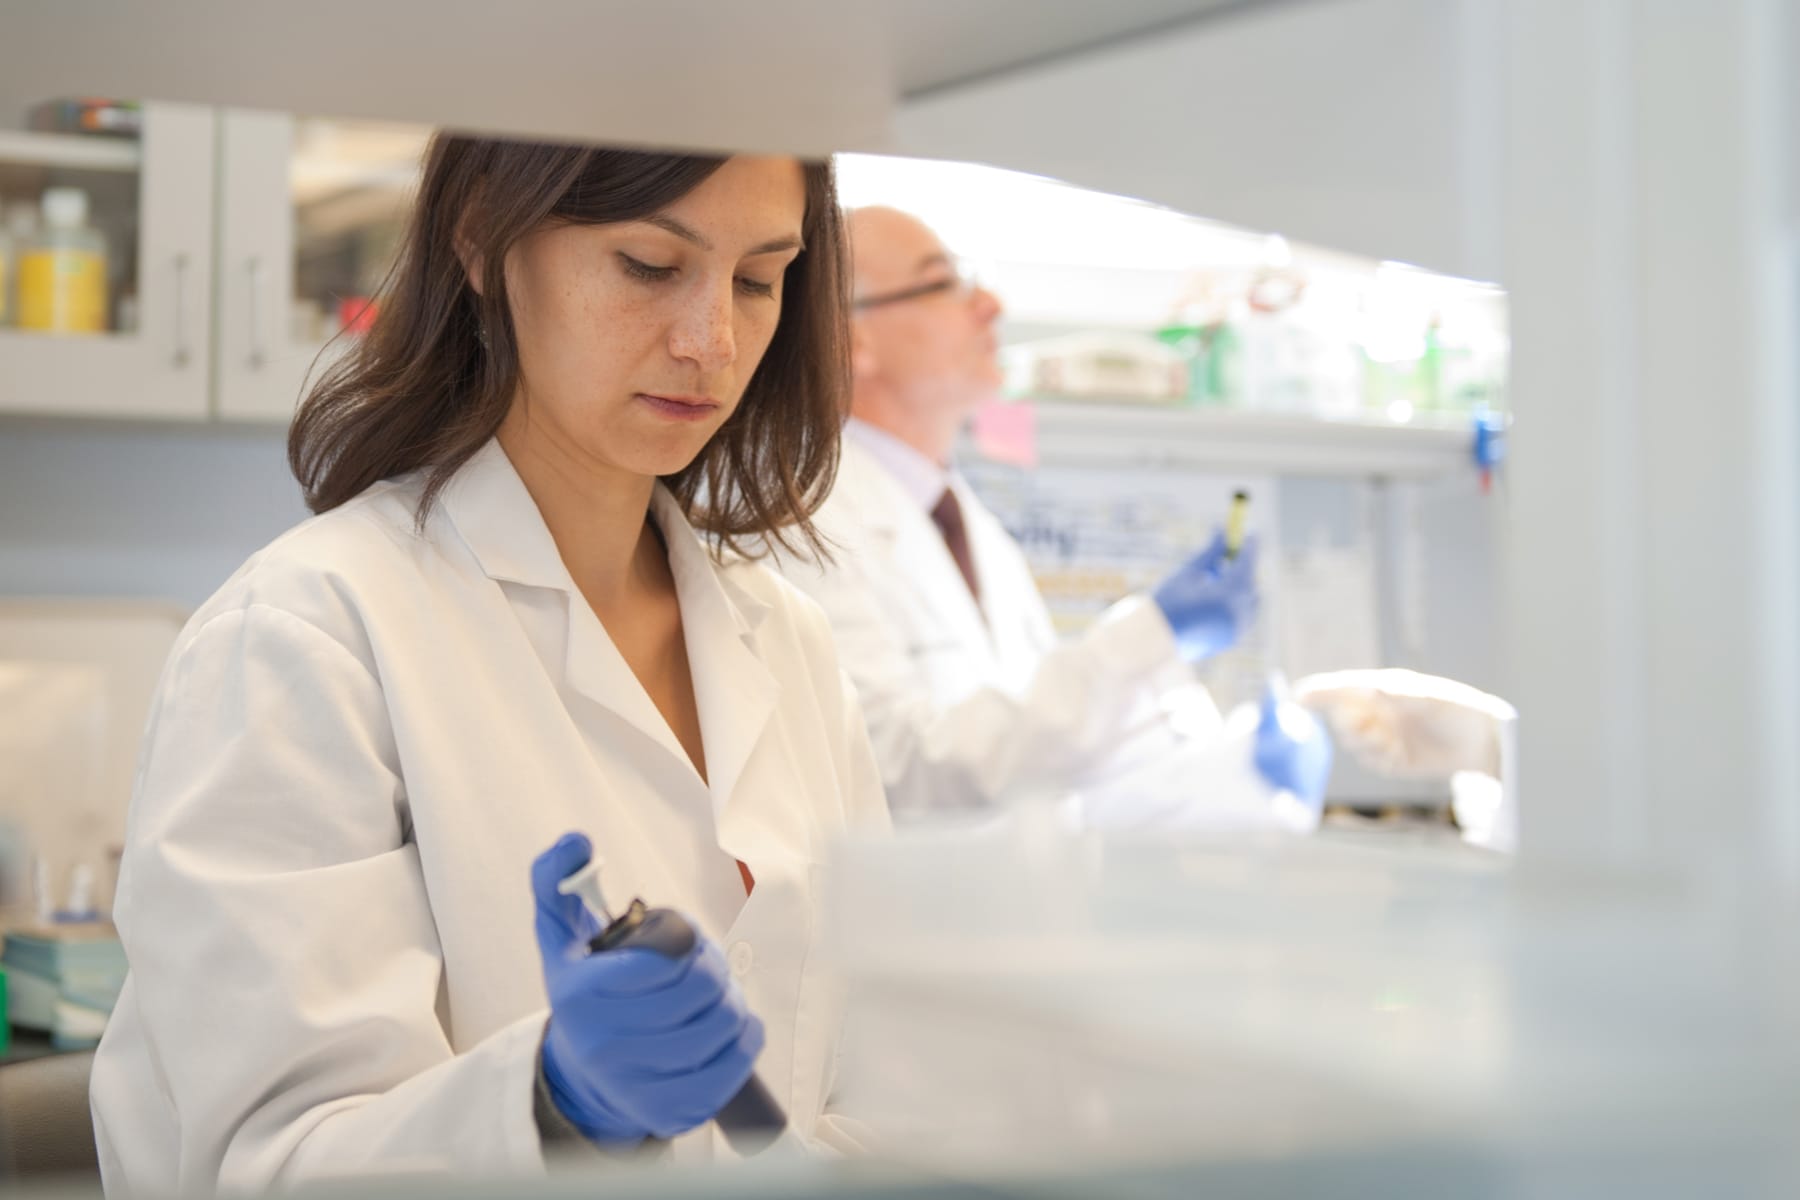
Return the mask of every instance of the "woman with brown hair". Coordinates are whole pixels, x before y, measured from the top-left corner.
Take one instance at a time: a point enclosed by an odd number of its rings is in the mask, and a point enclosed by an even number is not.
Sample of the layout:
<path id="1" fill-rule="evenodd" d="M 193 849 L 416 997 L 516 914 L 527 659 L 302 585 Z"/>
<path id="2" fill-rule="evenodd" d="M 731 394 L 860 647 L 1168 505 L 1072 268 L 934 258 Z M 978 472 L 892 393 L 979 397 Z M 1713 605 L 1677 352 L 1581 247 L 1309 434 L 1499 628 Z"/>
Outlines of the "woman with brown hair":
<path id="1" fill-rule="evenodd" d="M 292 427 L 289 456 L 316 515 L 252 557 L 194 617 L 172 650 L 145 739 L 115 913 L 133 970 L 93 1070 L 94 1115 L 109 1190 L 251 1189 L 323 1176 L 403 1169 L 536 1170 L 551 1140 L 629 1149 L 674 1138 L 676 1158 L 714 1151 L 710 1120 L 756 1070 L 804 1143 L 843 1144 L 849 1126 L 831 1107 L 839 1006 L 811 948 L 816 865 L 833 836 L 888 820 L 867 740 L 819 612 L 735 548 L 814 536 L 809 523 L 834 470 L 846 365 L 843 243 L 829 165 L 778 158 L 703 158 L 440 136 L 429 150 L 409 235 L 368 336 L 311 390 Z M 612 894 L 681 909 L 700 936 L 685 956 L 629 949 L 582 957 L 593 917 L 555 886 L 590 855 L 589 832 Z"/>

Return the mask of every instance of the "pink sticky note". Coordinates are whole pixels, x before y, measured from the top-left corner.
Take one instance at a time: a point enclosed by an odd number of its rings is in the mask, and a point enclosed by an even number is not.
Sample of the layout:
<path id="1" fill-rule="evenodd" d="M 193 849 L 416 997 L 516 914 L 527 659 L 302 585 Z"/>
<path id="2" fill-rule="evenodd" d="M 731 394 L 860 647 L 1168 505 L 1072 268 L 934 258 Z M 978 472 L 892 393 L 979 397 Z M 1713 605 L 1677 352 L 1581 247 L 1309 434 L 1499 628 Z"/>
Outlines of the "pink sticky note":
<path id="1" fill-rule="evenodd" d="M 1035 406 L 1028 402 L 1009 403 L 998 401 L 991 401 L 975 411 L 971 432 L 978 451 L 985 457 L 997 462 L 1034 469 L 1038 462 Z"/>

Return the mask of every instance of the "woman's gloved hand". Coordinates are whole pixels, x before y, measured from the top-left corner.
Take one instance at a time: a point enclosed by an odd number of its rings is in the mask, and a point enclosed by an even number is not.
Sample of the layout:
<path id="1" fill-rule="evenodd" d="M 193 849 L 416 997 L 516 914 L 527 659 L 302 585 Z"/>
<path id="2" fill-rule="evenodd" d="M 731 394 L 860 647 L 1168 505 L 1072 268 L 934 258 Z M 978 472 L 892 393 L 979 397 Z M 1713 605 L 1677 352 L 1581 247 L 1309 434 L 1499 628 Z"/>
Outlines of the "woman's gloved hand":
<path id="1" fill-rule="evenodd" d="M 596 1142 L 633 1143 L 648 1137 L 669 1138 L 708 1122 L 747 1082 L 764 1041 L 763 1023 L 748 1011 L 717 944 L 702 936 L 687 955 L 674 960 L 647 948 L 624 948 L 588 956 L 585 944 L 599 931 L 594 917 L 576 896 L 558 894 L 557 883 L 590 861 L 592 845 L 582 834 L 566 834 L 532 864 L 532 884 L 536 902 L 535 928 L 552 1012 L 541 1054 L 545 1081 L 560 1112 Z"/>
<path id="2" fill-rule="evenodd" d="M 1227 555 L 1224 532 L 1217 532 L 1205 549 L 1166 577 L 1151 594 L 1168 621 L 1183 659 L 1194 664 L 1234 646 L 1255 618 L 1259 601 L 1256 580 L 1257 541 L 1254 535 L 1246 539 L 1235 559 Z"/>
<path id="3" fill-rule="evenodd" d="M 1287 695 L 1285 687 L 1271 684 L 1263 699 L 1254 747 L 1254 762 L 1260 774 L 1272 785 L 1290 792 L 1316 812 L 1322 807 L 1333 758 L 1333 746 L 1322 722 Z"/>

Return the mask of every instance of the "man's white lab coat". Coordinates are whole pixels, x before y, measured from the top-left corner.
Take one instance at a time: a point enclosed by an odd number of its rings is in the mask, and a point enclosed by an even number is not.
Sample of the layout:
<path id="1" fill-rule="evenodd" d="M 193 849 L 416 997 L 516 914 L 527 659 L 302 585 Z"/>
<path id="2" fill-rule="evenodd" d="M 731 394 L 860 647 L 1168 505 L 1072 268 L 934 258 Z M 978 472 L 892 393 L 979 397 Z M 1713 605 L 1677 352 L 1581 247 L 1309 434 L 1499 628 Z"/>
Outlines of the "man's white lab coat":
<path id="1" fill-rule="evenodd" d="M 591 834 L 610 896 L 681 908 L 721 945 L 768 1037 L 757 1069 L 802 1136 L 828 1141 L 844 1128 L 830 1110 L 841 1004 L 814 950 L 819 863 L 834 835 L 887 822 L 876 768 L 822 616 L 771 574 L 752 564 L 715 565 L 664 489 L 652 502 L 678 590 L 710 781 L 701 778 L 573 583 L 533 502 L 497 443 L 490 443 L 452 481 L 421 534 L 413 529 L 419 478 L 384 484 L 286 534 L 247 563 L 191 620 L 167 664 L 143 750 L 115 914 L 133 971 L 95 1062 L 91 1093 L 106 1184 L 150 1192 L 245 1188 L 332 1174 L 424 1169 L 493 1174 L 541 1167 L 532 1091 L 547 1007 L 532 922 L 531 859 L 569 829 Z M 676 1158 L 711 1152 L 706 1128 L 676 1143 Z M 756 878 L 747 901 L 735 859 Z"/>
<path id="2" fill-rule="evenodd" d="M 1008 797 L 1058 797 L 1089 786 L 1102 788 L 1129 769 L 1161 761 L 1218 731 L 1219 714 L 1179 657 L 1171 629 L 1157 606 L 1144 595 L 1123 599 L 1080 639 L 1060 642 L 1019 545 L 958 476 L 949 477 L 962 511 L 982 596 L 978 605 L 925 506 L 853 433 L 845 437 L 837 482 L 816 523 L 834 549 L 829 565 L 809 556 L 780 555 L 776 567 L 824 607 L 861 701 L 895 813 L 988 809 Z M 1170 727 L 1171 705 L 1180 705 L 1182 729 Z"/>

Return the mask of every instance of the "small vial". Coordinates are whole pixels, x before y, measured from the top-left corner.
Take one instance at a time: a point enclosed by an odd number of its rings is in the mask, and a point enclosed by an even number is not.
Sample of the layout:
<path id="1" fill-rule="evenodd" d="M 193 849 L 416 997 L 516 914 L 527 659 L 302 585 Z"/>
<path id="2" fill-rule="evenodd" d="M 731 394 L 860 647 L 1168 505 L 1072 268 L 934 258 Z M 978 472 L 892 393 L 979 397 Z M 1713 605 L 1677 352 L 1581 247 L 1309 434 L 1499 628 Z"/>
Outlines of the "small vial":
<path id="1" fill-rule="evenodd" d="M 1240 489 L 1234 492 L 1227 516 L 1225 535 L 1225 548 L 1227 561 L 1235 559 L 1242 547 L 1246 533 L 1249 502 L 1249 491 Z"/>

